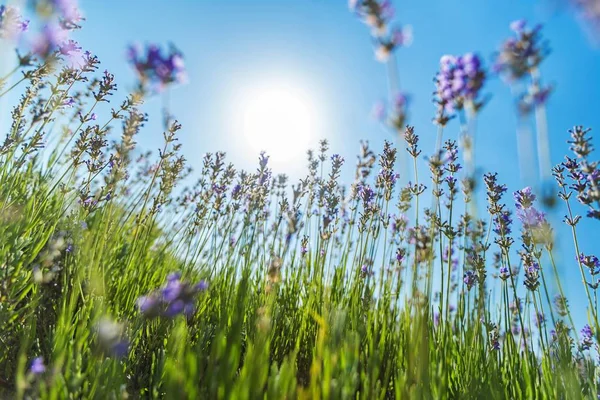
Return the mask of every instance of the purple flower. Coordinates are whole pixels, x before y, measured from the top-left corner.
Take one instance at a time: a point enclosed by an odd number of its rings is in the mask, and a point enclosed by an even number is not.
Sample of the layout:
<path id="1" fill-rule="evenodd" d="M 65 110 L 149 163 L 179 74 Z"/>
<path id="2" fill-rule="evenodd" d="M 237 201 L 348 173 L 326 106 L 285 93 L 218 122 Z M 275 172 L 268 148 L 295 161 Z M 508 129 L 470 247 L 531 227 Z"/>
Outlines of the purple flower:
<path id="1" fill-rule="evenodd" d="M 185 308 L 186 304 L 182 300 L 178 299 L 175 299 L 175 300 L 169 303 L 164 314 L 166 316 L 171 318 L 183 312 Z"/>
<path id="2" fill-rule="evenodd" d="M 527 230 L 531 229 L 540 228 L 546 221 L 545 214 L 533 207 L 523 208 L 517 209 L 517 215 L 519 219 L 523 225 L 523 228 Z"/>
<path id="3" fill-rule="evenodd" d="M 581 331 L 581 341 L 580 346 L 581 350 L 589 350 L 593 344 L 593 332 L 590 326 L 586 324 L 582 330 Z"/>
<path id="4" fill-rule="evenodd" d="M 528 289 L 533 291 L 537 289 L 539 285 L 539 274 L 540 268 L 539 264 L 535 261 L 533 259 L 529 254 L 523 254 L 522 257 L 524 267 L 525 279 L 524 284 Z"/>
<path id="5" fill-rule="evenodd" d="M 241 192 L 242 188 L 243 187 L 239 184 L 236 184 L 233 188 L 231 192 L 231 196 L 233 199 L 237 199 Z"/>
<path id="6" fill-rule="evenodd" d="M 32 362 L 30 368 L 30 372 L 35 375 L 39 375 L 43 374 L 46 370 L 46 366 L 44 365 L 44 361 L 43 357 L 36 357 Z"/>
<path id="7" fill-rule="evenodd" d="M 493 221 L 494 225 L 493 230 L 497 235 L 505 236 L 511 234 L 511 228 L 512 220 L 510 211 L 506 210 L 500 212 L 494 216 L 494 220 Z"/>
<path id="8" fill-rule="evenodd" d="M 591 274 L 594 275 L 598 274 L 600 271 L 600 261 L 596 256 L 592 255 L 587 255 L 587 256 L 582 253 L 577 257 L 577 258 L 580 263 L 585 266 L 589 269 Z"/>
<path id="9" fill-rule="evenodd" d="M 439 312 L 435 312 L 433 318 L 433 322 L 435 327 L 439 326 L 440 320 L 440 314 Z"/>
<path id="10" fill-rule="evenodd" d="M 464 284 L 467 285 L 467 289 L 469 290 L 474 286 L 477 281 L 477 277 L 475 273 L 469 270 L 464 273 L 463 280 Z"/>
<path id="11" fill-rule="evenodd" d="M 162 50 L 156 45 L 152 44 L 147 47 L 144 54 L 140 46 L 136 44 L 128 46 L 127 54 L 127 58 L 136 71 L 140 79 L 140 83 L 143 87 L 149 85 L 155 90 L 160 92 L 168 85 L 176 83 L 183 83 L 187 82 L 187 76 L 182 53 L 171 44 L 168 50 L 168 54 L 164 54 Z"/>
<path id="12" fill-rule="evenodd" d="M 172 279 L 167 278 L 168 280 L 166 286 L 162 290 L 162 297 L 164 301 L 169 302 L 173 302 L 180 297 L 183 289 L 183 283 L 179 279 L 179 277 Z"/>
<path id="13" fill-rule="evenodd" d="M 128 340 L 120 340 L 113 344 L 110 349 L 110 353 L 117 358 L 121 358 L 127 355 L 128 353 L 130 344 Z"/>
<path id="14" fill-rule="evenodd" d="M 394 28 L 391 33 L 391 42 L 395 47 L 404 47 L 409 46 L 412 42 L 413 37 L 412 34 L 412 26 L 408 25 L 401 28 Z"/>
<path id="15" fill-rule="evenodd" d="M 62 104 L 64 104 L 62 105 L 68 108 L 72 108 L 75 104 L 75 100 L 71 97 L 69 97 L 65 99 Z"/>
<path id="16" fill-rule="evenodd" d="M 37 55 L 44 58 L 48 57 L 53 52 L 59 49 L 59 46 L 67 44 L 68 39 L 68 35 L 67 31 L 57 24 L 44 25 L 41 32 L 34 40 L 32 44 L 32 52 Z M 73 47 L 70 46 L 64 50 L 68 55 L 71 48 Z M 62 50 L 60 54 L 64 54 Z"/>
<path id="17" fill-rule="evenodd" d="M 364 207 L 367 208 L 371 205 L 375 197 L 375 193 L 372 188 L 368 185 L 364 184 L 360 184 L 358 188 L 358 195 L 359 197 L 363 202 Z"/>
<path id="18" fill-rule="evenodd" d="M 209 286 L 208 282 L 206 280 L 202 280 L 195 286 L 198 291 L 203 292 L 207 290 Z"/>
<path id="19" fill-rule="evenodd" d="M 77 26 L 75 25 L 83 19 L 80 13 L 78 8 L 78 4 L 77 0 L 49 0 L 53 7 L 55 12 L 63 22 L 63 24 L 69 26 L 69 30 Z"/>
<path id="20" fill-rule="evenodd" d="M 396 260 L 399 264 L 400 263 L 404 260 L 406 252 L 405 251 L 404 249 L 398 248 L 396 252 Z"/>
<path id="21" fill-rule="evenodd" d="M 510 24 L 510 28 L 515 34 L 515 36 L 508 38 L 502 45 L 496 56 L 493 68 L 495 72 L 503 74 L 508 81 L 513 81 L 521 79 L 538 66 L 548 53 L 545 43 L 541 39 L 540 34 L 541 26 L 536 26 L 531 29 L 527 28 L 525 20 L 519 20 Z"/>
<path id="22" fill-rule="evenodd" d="M 144 296 L 140 296 L 137 300 L 136 304 L 141 313 L 147 316 L 151 316 L 158 315 L 158 309 L 160 306 L 160 298 L 153 294 Z"/>
<path id="23" fill-rule="evenodd" d="M 544 227 L 547 223 L 544 213 L 536 209 L 533 205 L 536 198 L 530 187 L 525 187 L 524 189 L 514 192 L 515 205 L 517 209 L 517 216 L 522 223 L 525 230 L 527 230 Z"/>
<path id="24" fill-rule="evenodd" d="M 385 34 L 388 22 L 394 17 L 395 11 L 390 0 L 350 0 L 348 4 L 351 11 L 357 14 L 362 21 L 373 29 L 373 35 L 378 36 Z"/>
<path id="25" fill-rule="evenodd" d="M 546 321 L 546 318 L 544 314 L 540 312 L 537 312 L 536 315 L 535 322 L 537 327 L 539 328 L 543 327 Z"/>
<path id="26" fill-rule="evenodd" d="M 125 330 L 123 324 L 117 322 L 107 317 L 103 317 L 97 324 L 95 327 L 99 348 L 103 351 L 117 358 L 120 358 L 126 356 L 128 352 L 130 343 L 129 342 L 125 335 Z"/>
<path id="27" fill-rule="evenodd" d="M 435 78 L 436 88 L 436 101 L 441 108 L 448 112 L 462 108 L 465 101 L 476 101 L 485 81 L 486 75 L 479 56 L 473 53 L 467 53 L 462 56 L 445 55 L 440 58 L 440 70 Z"/>
<path id="28" fill-rule="evenodd" d="M 510 272 L 508 267 L 504 266 L 502 266 L 499 270 L 501 279 L 504 280 L 508 279 L 510 276 Z"/>
<path id="29" fill-rule="evenodd" d="M 194 285 L 181 280 L 181 274 L 178 272 L 168 274 L 166 284 L 160 289 L 154 291 L 147 295 L 139 297 L 137 301 L 137 307 L 144 316 L 149 317 L 155 317 L 160 315 L 171 318 L 179 314 L 192 315 L 195 309 L 195 299 L 199 293 L 208 290 L 208 283 L 203 280 Z"/>
<path id="30" fill-rule="evenodd" d="M 80 52 L 81 48 L 78 44 L 78 43 L 73 40 L 67 40 L 67 41 L 61 44 L 59 44 L 58 48 L 60 53 L 65 56 L 74 56 L 78 53 Z"/>
<path id="31" fill-rule="evenodd" d="M 0 5 L 0 39 L 14 39 L 19 36 L 19 34 L 28 30 L 29 20 L 22 19 L 18 8 L 11 6 Z"/>

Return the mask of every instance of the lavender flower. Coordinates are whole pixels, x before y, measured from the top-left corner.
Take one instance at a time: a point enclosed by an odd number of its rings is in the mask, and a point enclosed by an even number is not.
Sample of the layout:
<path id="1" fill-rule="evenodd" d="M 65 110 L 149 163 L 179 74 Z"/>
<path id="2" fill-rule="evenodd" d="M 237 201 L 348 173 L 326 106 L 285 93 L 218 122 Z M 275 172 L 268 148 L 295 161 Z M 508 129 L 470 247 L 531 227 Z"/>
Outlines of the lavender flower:
<path id="1" fill-rule="evenodd" d="M 532 192 L 530 187 L 527 187 L 514 193 L 515 204 L 517 209 L 516 213 L 523 226 L 526 235 L 531 235 L 536 243 L 543 244 L 549 244 L 552 240 L 552 230 L 549 223 L 547 221 L 544 213 L 536 209 L 533 205 L 536 197 Z"/>
<path id="2" fill-rule="evenodd" d="M 174 46 L 170 44 L 167 55 L 155 44 L 151 44 L 143 51 L 139 45 L 131 45 L 128 49 L 127 56 L 128 60 L 135 69 L 140 80 L 140 85 L 143 88 L 150 84 L 153 90 L 160 92 L 168 85 L 176 83 L 184 83 L 188 80 L 182 53 Z"/>
<path id="3" fill-rule="evenodd" d="M 167 277 L 167 281 L 164 287 L 149 294 L 138 298 L 137 303 L 137 307 L 143 315 L 149 318 L 159 316 L 163 316 L 171 318 L 182 313 L 186 315 L 191 315 L 195 308 L 195 299 L 200 292 L 205 292 L 208 288 L 208 283 L 204 280 L 194 285 L 181 281 L 181 273 L 172 273 Z"/>
<path id="4" fill-rule="evenodd" d="M 401 47 L 408 47 L 412 42 L 412 29 L 409 25 L 401 28 L 395 28 L 387 38 L 378 38 L 375 54 L 377 61 L 387 62 L 393 51 Z"/>
<path id="5" fill-rule="evenodd" d="M 506 80 L 512 82 L 520 79 L 537 67 L 548 54 L 548 49 L 546 44 L 542 42 L 540 34 L 541 30 L 541 24 L 529 29 L 525 20 L 519 20 L 513 22 L 510 26 L 515 35 L 504 42 L 496 56 L 495 62 L 493 67 L 494 71 L 504 76 Z"/>
<path id="6" fill-rule="evenodd" d="M 30 368 L 30 372 L 34 375 L 39 375 L 43 374 L 46 370 L 46 366 L 44 365 L 44 361 L 43 357 L 36 357 L 32 362 Z"/>
<path id="7" fill-rule="evenodd" d="M 71 55 L 76 49 L 80 49 L 74 44 L 75 42 L 69 42 L 67 30 L 55 23 L 51 23 L 44 26 L 39 34 L 35 37 L 31 46 L 33 53 L 43 58 L 46 58 L 56 51 L 64 55 Z"/>
<path id="8" fill-rule="evenodd" d="M 522 253 L 521 256 L 523 262 L 525 277 L 524 285 L 531 291 L 535 291 L 540 285 L 539 281 L 540 267 L 538 263 L 534 260 L 533 256 L 529 253 Z"/>
<path id="9" fill-rule="evenodd" d="M 123 325 L 114 321 L 107 317 L 103 317 L 95 327 L 97 335 L 98 343 L 100 350 L 118 358 L 124 357 L 128 353 L 129 347 L 129 341 L 125 336 Z"/>
<path id="10" fill-rule="evenodd" d="M 535 318 L 535 322 L 536 326 L 538 329 L 544 326 L 546 319 L 545 315 L 541 312 L 537 312 Z"/>
<path id="11" fill-rule="evenodd" d="M 525 188 L 513 193 L 513 196 L 515 200 L 517 209 L 526 209 L 532 206 L 536 198 L 535 194 L 532 193 L 531 187 L 525 187 Z"/>
<path id="12" fill-rule="evenodd" d="M 585 350 L 589 350 L 593 344 L 593 332 L 590 326 L 586 324 L 582 330 L 581 331 L 581 339 L 580 348 L 582 351 Z"/>
<path id="13" fill-rule="evenodd" d="M 576 159 L 567 158 L 566 162 L 562 163 L 555 172 L 567 170 L 568 176 L 572 182 L 569 188 L 577 192 L 577 200 L 582 204 L 588 207 L 587 215 L 589 218 L 600 219 L 600 171 L 598 168 L 598 162 L 589 160 L 589 155 L 593 152 L 594 148 L 591 142 L 590 129 L 586 129 L 582 126 L 576 126 L 569 131 L 571 138 L 569 142 L 571 151 L 575 152 Z M 572 223 L 577 223 L 573 220 Z"/>
<path id="14" fill-rule="evenodd" d="M 29 20 L 24 20 L 20 14 L 19 9 L 13 6 L 0 5 L 0 39 L 13 39 L 18 38 L 19 34 L 28 30 Z"/>
<path id="15" fill-rule="evenodd" d="M 349 0 L 349 6 L 350 10 L 357 14 L 362 21 L 371 27 L 375 36 L 380 36 L 386 33 L 388 22 L 394 17 L 395 11 L 390 0 Z"/>
<path id="16" fill-rule="evenodd" d="M 361 275 L 364 277 L 373 275 L 373 271 L 369 268 L 369 266 L 365 264 L 364 263 L 361 267 Z"/>
<path id="17" fill-rule="evenodd" d="M 468 290 L 472 290 L 470 289 L 476 284 L 477 280 L 477 275 L 472 271 L 469 270 L 464 273 L 463 280 L 464 284 L 466 285 Z"/>
<path id="18" fill-rule="evenodd" d="M 577 258 L 581 264 L 585 266 L 590 270 L 590 274 L 593 275 L 600 273 L 600 261 L 596 256 L 592 255 L 587 255 L 587 256 L 582 253 L 577 257 Z"/>
<path id="19" fill-rule="evenodd" d="M 499 270 L 500 276 L 499 274 L 501 280 L 506 281 L 511 275 L 511 274 L 508 267 L 506 266 L 502 266 Z"/>
<path id="20" fill-rule="evenodd" d="M 479 56 L 473 53 L 468 53 L 462 56 L 444 55 L 440 60 L 440 70 L 435 78 L 436 88 L 436 102 L 439 106 L 441 111 L 452 112 L 456 109 L 462 109 L 467 102 L 473 104 L 474 109 L 478 110 L 483 103 L 477 100 L 486 78 L 486 74 Z"/>

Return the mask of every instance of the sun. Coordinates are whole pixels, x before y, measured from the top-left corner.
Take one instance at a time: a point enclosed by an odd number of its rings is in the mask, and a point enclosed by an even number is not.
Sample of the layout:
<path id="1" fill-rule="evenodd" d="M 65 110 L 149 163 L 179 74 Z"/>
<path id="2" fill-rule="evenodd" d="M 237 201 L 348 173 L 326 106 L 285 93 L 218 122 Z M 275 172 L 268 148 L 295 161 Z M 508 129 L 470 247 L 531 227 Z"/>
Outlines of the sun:
<path id="1" fill-rule="evenodd" d="M 240 103 L 239 129 L 248 150 L 257 155 L 261 151 L 266 151 L 272 163 L 281 165 L 301 161 L 310 146 L 317 127 L 317 115 L 314 101 L 310 97 L 304 90 L 289 84 L 273 84 L 254 88 L 244 93 L 242 105 Z"/>

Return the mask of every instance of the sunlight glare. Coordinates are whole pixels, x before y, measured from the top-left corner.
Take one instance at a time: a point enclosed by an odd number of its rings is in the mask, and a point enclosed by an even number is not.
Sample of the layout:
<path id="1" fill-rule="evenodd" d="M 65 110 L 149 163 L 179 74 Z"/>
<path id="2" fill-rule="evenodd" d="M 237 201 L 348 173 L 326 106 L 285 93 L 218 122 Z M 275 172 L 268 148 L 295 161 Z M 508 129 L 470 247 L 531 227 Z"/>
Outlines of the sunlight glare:
<path id="1" fill-rule="evenodd" d="M 273 85 L 268 87 L 256 88 L 247 92 L 241 107 L 240 129 L 248 148 L 257 155 L 262 150 L 266 151 L 272 163 L 279 164 L 302 161 L 311 143 L 316 127 L 316 114 L 313 103 L 307 94 L 297 88 L 286 85 Z"/>

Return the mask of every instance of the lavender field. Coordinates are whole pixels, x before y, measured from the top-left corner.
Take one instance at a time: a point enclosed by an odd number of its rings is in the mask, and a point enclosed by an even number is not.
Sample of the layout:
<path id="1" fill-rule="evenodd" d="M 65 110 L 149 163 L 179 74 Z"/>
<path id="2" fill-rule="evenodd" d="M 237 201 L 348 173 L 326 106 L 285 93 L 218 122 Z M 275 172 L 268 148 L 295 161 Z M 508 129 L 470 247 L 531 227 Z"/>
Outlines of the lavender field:
<path id="1" fill-rule="evenodd" d="M 600 77 L 600 0 L 536 1 L 547 24 L 513 14 L 534 8 L 532 4 L 477 5 L 470 11 L 434 0 L 427 7 L 381 0 L 322 3 L 309 1 L 203 2 L 33 0 L 0 2 L 0 398 L 13 399 L 572 399 L 600 397 L 599 243 L 600 211 L 600 175 L 591 123 L 598 121 Z M 295 64 L 306 79 L 287 80 L 276 74 Z M 497 26 L 502 33 L 489 44 L 493 51 L 462 48 L 496 35 Z M 440 55 L 435 45 L 446 40 L 457 45 Z M 228 92 L 227 115 L 214 111 Z M 465 17 L 453 22 L 445 6 Z M 454 31 L 436 24 L 437 18 L 447 20 Z M 480 23 L 490 31 L 469 31 Z M 558 37 L 556 57 L 550 38 Z M 407 16 L 421 15 L 412 26 Z"/>

